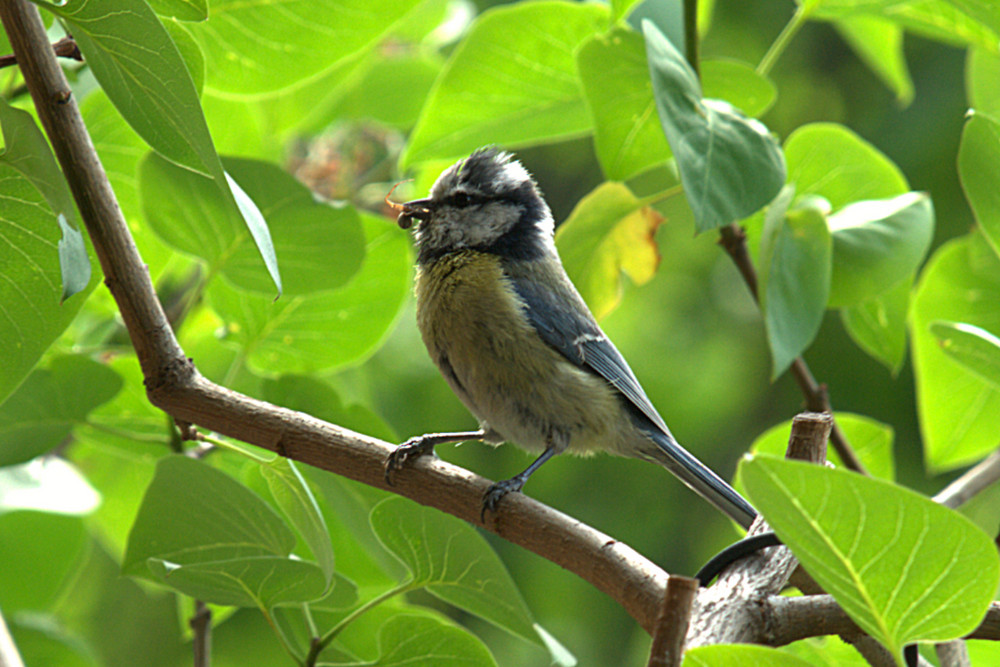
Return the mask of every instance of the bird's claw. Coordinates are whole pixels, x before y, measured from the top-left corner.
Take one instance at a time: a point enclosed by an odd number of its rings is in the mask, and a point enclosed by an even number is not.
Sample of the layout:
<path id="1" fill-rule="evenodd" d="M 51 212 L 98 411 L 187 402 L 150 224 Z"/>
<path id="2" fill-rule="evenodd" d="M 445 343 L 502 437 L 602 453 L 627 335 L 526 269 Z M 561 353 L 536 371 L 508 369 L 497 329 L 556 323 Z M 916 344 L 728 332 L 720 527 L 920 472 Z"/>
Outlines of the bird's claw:
<path id="1" fill-rule="evenodd" d="M 404 442 L 388 454 L 384 462 L 384 475 L 387 484 L 392 486 L 392 472 L 402 470 L 410 460 L 424 455 L 433 453 L 434 444 L 423 436 L 415 436 Z"/>
<path id="2" fill-rule="evenodd" d="M 491 485 L 483 495 L 481 511 L 481 521 L 485 524 L 485 515 L 487 511 L 495 513 L 501 500 L 508 494 L 512 492 L 519 492 L 523 487 L 526 480 L 516 477 L 511 479 L 498 482 Z"/>

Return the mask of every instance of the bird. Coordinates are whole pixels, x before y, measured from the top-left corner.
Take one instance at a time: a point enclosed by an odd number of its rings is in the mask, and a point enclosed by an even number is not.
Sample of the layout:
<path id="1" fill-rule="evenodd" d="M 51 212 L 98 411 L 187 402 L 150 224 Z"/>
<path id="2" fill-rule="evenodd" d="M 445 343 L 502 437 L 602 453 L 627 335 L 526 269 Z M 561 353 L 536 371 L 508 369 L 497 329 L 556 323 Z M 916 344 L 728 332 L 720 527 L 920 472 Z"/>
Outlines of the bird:
<path id="1" fill-rule="evenodd" d="M 565 272 L 554 243 L 554 218 L 534 178 L 513 155 L 492 146 L 481 148 L 447 168 L 434 182 L 428 197 L 400 204 L 385 200 L 398 214 L 397 223 L 404 229 L 412 228 L 418 257 L 415 284 L 417 324 L 429 355 L 452 390 L 479 422 L 478 431 L 430 433 L 411 438 L 388 454 L 384 467 L 387 482 L 413 458 L 432 452 L 435 445 L 476 439 L 494 445 L 511 442 L 539 456 L 522 473 L 491 485 L 482 498 L 481 518 L 497 509 L 505 495 L 521 490 L 530 476 L 552 457 L 563 452 L 584 455 L 599 451 L 643 459 L 662 465 L 702 497 L 746 528 L 757 515 L 753 507 L 733 488 L 679 444 L 647 396 L 626 361 L 601 328 Z"/>

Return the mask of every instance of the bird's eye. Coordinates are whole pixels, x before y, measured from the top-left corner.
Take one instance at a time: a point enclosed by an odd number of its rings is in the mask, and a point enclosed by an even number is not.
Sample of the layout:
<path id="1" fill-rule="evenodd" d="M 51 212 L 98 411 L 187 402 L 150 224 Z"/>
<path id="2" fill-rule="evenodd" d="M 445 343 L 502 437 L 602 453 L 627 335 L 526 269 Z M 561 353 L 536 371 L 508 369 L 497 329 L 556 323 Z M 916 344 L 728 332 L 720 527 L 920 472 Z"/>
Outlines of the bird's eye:
<path id="1" fill-rule="evenodd" d="M 457 207 L 463 207 L 467 206 L 472 202 L 471 197 L 467 193 L 463 192 L 457 192 L 452 195 L 452 200 L 453 204 Z"/>

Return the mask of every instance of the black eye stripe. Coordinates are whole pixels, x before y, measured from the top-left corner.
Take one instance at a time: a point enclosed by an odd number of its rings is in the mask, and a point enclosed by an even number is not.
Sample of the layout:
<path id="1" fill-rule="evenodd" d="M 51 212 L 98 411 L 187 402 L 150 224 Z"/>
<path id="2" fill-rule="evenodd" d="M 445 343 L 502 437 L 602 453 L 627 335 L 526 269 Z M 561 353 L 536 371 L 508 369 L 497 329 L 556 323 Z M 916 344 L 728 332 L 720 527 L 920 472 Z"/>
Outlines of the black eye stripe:
<path id="1" fill-rule="evenodd" d="M 473 205 L 478 205 L 484 203 L 490 199 L 486 196 L 468 193 L 459 191 L 452 194 L 445 198 L 444 203 L 460 208 Z"/>

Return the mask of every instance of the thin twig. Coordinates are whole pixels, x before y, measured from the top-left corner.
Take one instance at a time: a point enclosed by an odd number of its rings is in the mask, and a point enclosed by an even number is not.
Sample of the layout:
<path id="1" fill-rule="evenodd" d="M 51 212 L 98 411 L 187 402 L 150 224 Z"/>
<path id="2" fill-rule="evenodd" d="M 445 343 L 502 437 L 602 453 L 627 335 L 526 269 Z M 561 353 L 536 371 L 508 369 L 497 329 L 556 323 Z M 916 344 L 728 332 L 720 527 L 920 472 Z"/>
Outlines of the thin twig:
<path id="1" fill-rule="evenodd" d="M 698 0 L 684 0 L 683 12 L 684 30 L 684 38 L 685 58 L 695 73 L 696 77 L 700 78 L 700 72 L 699 39 L 697 22 L 698 14 Z"/>
<path id="2" fill-rule="evenodd" d="M 52 44 L 53 51 L 57 57 L 63 57 L 73 59 L 82 62 L 83 57 L 74 39 L 70 36 L 66 36 Z M 17 59 L 15 54 L 0 55 L 0 69 L 17 64 Z"/>
<path id="3" fill-rule="evenodd" d="M 189 621 L 193 634 L 193 667 L 210 667 L 211 661 L 211 610 L 203 600 L 195 600 L 195 612 Z"/>
<path id="4" fill-rule="evenodd" d="M 648 667 L 679 667 L 682 662 L 685 638 L 687 634 L 693 605 L 699 586 L 697 579 L 678 575 L 669 575 L 667 581 L 663 602 L 653 635 Z"/>
<path id="5" fill-rule="evenodd" d="M 1000 477 L 1000 451 L 999 449 L 957 478 L 932 498 L 937 502 L 952 509 L 960 507 L 986 488 L 997 482 Z"/>

